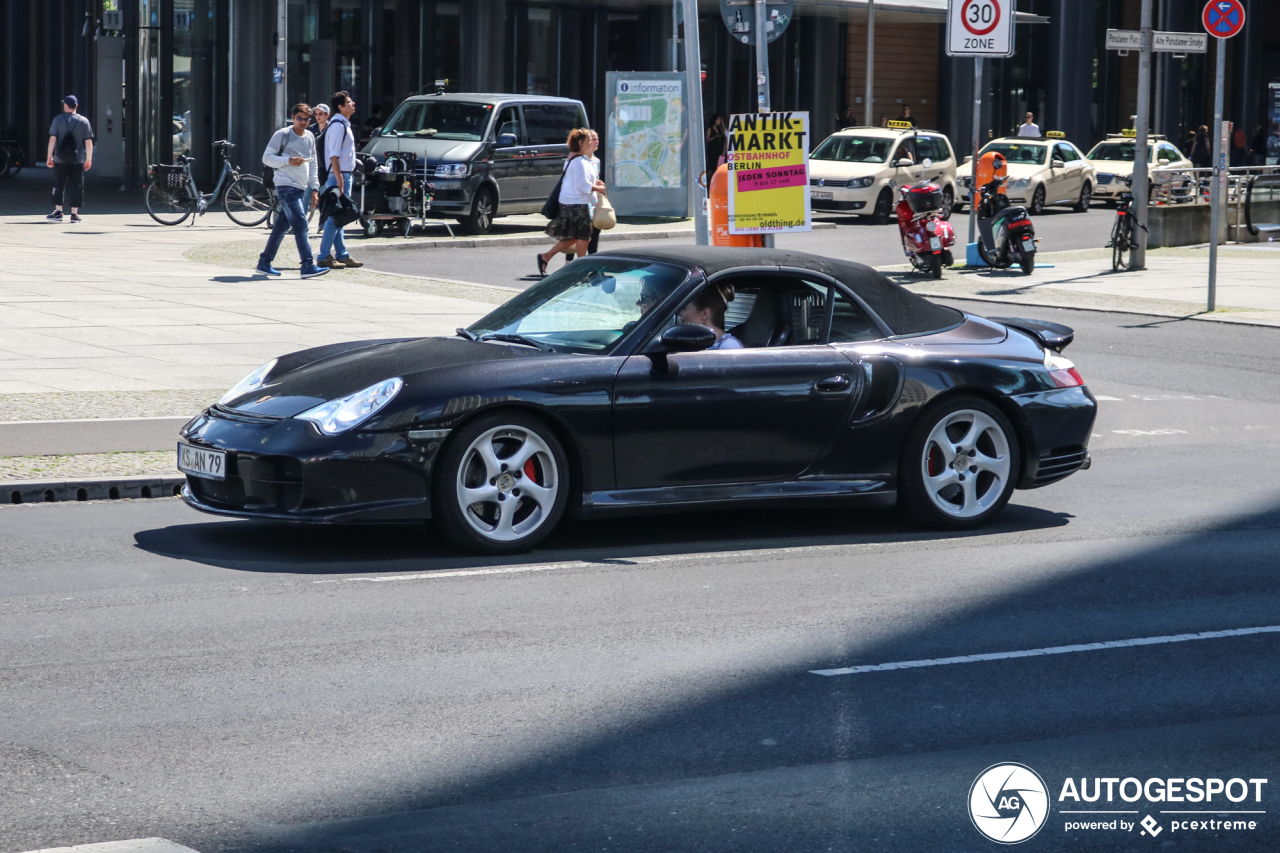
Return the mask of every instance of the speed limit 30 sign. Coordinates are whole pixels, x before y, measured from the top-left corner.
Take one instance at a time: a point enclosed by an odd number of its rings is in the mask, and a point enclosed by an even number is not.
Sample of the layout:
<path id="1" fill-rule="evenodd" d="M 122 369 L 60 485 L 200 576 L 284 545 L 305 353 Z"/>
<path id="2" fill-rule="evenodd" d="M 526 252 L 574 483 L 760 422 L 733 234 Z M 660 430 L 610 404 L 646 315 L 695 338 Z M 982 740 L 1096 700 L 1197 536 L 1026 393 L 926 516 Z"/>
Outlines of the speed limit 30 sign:
<path id="1" fill-rule="evenodd" d="M 1014 0 L 948 0 L 948 19 L 947 54 L 954 56 L 980 56 L 1003 57 L 1012 56 L 1014 51 L 1014 21 L 1015 15 Z"/>

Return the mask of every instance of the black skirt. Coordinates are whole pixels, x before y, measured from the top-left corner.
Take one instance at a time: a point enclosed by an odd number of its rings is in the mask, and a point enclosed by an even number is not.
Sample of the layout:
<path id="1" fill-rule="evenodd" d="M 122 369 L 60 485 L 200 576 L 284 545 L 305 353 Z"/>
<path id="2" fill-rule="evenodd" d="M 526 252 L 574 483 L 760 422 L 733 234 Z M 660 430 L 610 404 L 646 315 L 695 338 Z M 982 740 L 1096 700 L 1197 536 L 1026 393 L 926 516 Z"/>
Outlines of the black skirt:
<path id="1" fill-rule="evenodd" d="M 592 236 L 592 225 L 590 204 L 561 204 L 559 215 L 546 226 L 546 235 L 558 240 L 574 240 L 589 241 Z"/>

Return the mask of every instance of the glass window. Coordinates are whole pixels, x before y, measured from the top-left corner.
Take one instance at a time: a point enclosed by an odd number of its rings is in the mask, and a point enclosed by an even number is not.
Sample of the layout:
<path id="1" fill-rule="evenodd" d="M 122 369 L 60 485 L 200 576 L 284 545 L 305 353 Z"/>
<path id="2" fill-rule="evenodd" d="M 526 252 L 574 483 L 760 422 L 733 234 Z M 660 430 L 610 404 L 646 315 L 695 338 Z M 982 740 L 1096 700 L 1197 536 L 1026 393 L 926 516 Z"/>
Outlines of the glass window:
<path id="1" fill-rule="evenodd" d="M 537 283 L 468 328 L 470 332 L 481 337 L 491 334 L 519 335 L 560 351 L 590 354 L 609 354 L 619 340 L 645 314 L 668 296 L 685 280 L 687 273 L 684 269 L 663 264 L 617 259 L 582 259 L 570 264 Z"/>
<path id="2" fill-rule="evenodd" d="M 1045 165 L 1048 146 L 1019 143 L 998 142 L 989 144 L 982 149 L 980 153 L 997 152 L 1002 154 L 1010 164 L 1022 164 Z"/>
<path id="3" fill-rule="evenodd" d="M 1134 162 L 1136 146 L 1134 142 L 1104 142 L 1096 145 L 1089 155 L 1089 159 L 1111 161 Z M 1149 158 L 1153 148 L 1149 146 Z"/>
<path id="4" fill-rule="evenodd" d="M 495 126 L 494 137 L 496 141 L 501 135 L 508 134 L 515 136 L 515 145 L 528 144 L 522 142 L 522 134 L 518 107 L 510 106 L 501 110 Z"/>
<path id="5" fill-rule="evenodd" d="M 491 105 L 451 101 L 411 101 L 404 102 L 383 126 L 382 136 L 395 136 L 412 135 L 427 138 L 451 139 L 465 141 L 478 141 L 482 139 L 492 107 Z"/>
<path id="6" fill-rule="evenodd" d="M 832 136 L 824 140 L 812 154 L 810 159 L 847 162 L 884 163 L 888 155 L 892 140 L 884 138 L 872 138 L 849 136 Z"/>
<path id="7" fill-rule="evenodd" d="M 936 163 L 941 163 L 951 159 L 952 155 L 946 140 L 940 137 L 922 135 L 917 138 L 917 147 L 921 158 L 928 157 Z"/>
<path id="8" fill-rule="evenodd" d="M 1074 155 L 1069 146 L 1060 143 L 1055 145 L 1054 150 L 1054 157 L 1062 160 L 1065 162 L 1069 162 L 1075 159 Z"/>
<path id="9" fill-rule="evenodd" d="M 527 42 L 527 57 L 525 94 L 552 95 L 558 93 L 559 87 L 558 75 L 560 46 L 554 11 L 548 7 L 529 7 L 527 11 L 528 21 L 526 34 Z"/>
<path id="10" fill-rule="evenodd" d="M 576 105 L 566 104 L 526 104 L 523 109 L 526 129 L 529 145 L 565 144 L 570 131 L 575 128 L 586 125 L 585 117 Z"/>
<path id="11" fill-rule="evenodd" d="M 793 282 L 790 295 L 791 309 L 791 332 L 788 345 L 796 346 L 821 344 L 826 322 L 829 287 L 807 281 Z"/>
<path id="12" fill-rule="evenodd" d="M 884 335 L 863 309 L 856 303 L 838 290 L 834 290 L 833 311 L 829 341 L 833 343 L 868 341 L 882 339 Z"/>

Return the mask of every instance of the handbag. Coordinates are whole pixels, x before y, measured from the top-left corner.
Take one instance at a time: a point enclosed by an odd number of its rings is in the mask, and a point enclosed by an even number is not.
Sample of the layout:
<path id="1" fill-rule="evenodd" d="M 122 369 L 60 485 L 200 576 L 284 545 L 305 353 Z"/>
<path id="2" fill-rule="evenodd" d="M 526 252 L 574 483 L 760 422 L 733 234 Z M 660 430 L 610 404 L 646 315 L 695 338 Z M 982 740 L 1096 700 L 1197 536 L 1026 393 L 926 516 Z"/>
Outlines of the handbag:
<path id="1" fill-rule="evenodd" d="M 560 211 L 560 205 L 559 198 L 564 176 L 571 161 L 567 159 L 561 175 L 541 209 L 541 214 L 551 221 L 559 217 Z"/>
<path id="2" fill-rule="evenodd" d="M 592 226 L 600 230 L 609 230 L 615 227 L 617 223 L 616 211 L 609 201 L 607 196 L 599 193 L 599 200 L 595 207 L 592 217 Z"/>

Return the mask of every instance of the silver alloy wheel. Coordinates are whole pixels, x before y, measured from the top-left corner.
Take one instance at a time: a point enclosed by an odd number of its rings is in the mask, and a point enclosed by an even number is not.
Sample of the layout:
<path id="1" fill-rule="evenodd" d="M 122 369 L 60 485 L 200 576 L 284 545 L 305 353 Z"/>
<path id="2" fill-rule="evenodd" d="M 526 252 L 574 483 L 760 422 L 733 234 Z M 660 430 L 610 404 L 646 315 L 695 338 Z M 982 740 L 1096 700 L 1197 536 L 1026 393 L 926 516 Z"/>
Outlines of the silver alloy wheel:
<path id="1" fill-rule="evenodd" d="M 987 511 L 999 501 L 1008 483 L 1012 465 L 1008 439 L 1000 425 L 986 413 L 971 409 L 962 409 L 946 416 L 935 425 L 926 440 L 920 465 L 925 492 L 934 505 L 945 514 L 958 518 L 971 518 Z"/>
<path id="2" fill-rule="evenodd" d="M 481 192 L 476 199 L 476 212 L 475 216 L 477 228 L 483 233 L 488 231 L 492 224 L 494 216 L 494 206 L 491 195 L 487 192 Z"/>
<path id="3" fill-rule="evenodd" d="M 535 532 L 550 516 L 561 486 L 560 473 L 550 446 L 539 436 L 525 426 L 503 425 L 486 431 L 476 438 L 463 454 L 456 481 L 456 493 L 461 511 L 470 526 L 483 537 L 494 542 L 508 542 L 521 539 Z"/>
<path id="4" fill-rule="evenodd" d="M 1092 186 L 1086 181 L 1082 188 L 1080 198 L 1077 207 L 1078 212 L 1088 212 L 1092 199 Z"/>
<path id="5" fill-rule="evenodd" d="M 954 208 L 954 194 L 950 187 L 943 188 L 943 203 L 939 213 L 941 219 L 945 220 L 949 220 Z"/>

